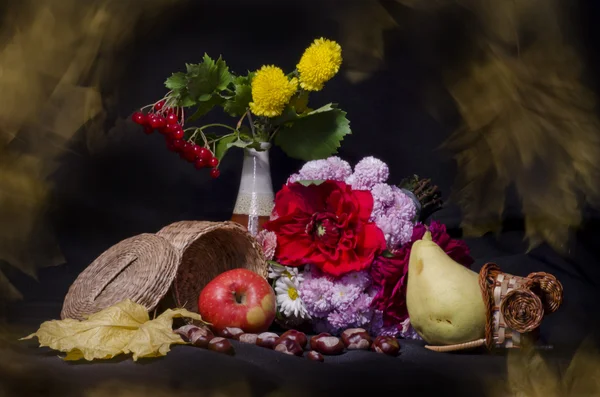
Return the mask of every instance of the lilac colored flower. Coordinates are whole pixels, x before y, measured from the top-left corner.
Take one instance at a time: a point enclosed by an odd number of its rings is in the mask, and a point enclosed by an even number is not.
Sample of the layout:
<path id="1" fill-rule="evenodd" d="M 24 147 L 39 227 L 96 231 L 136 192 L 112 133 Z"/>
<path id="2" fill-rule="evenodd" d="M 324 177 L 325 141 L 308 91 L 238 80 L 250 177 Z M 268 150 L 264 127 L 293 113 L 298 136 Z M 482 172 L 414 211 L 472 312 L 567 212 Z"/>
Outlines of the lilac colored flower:
<path id="1" fill-rule="evenodd" d="M 354 284 L 346 284 L 338 280 L 334 285 L 331 298 L 333 306 L 336 310 L 345 312 L 353 309 L 351 306 L 353 305 L 355 300 L 358 298 L 362 291 L 358 286 Z"/>
<path id="2" fill-rule="evenodd" d="M 293 175 L 288 178 L 288 183 L 292 183 L 303 180 L 324 180 L 343 181 L 352 174 L 351 166 L 345 161 L 338 157 L 331 157 L 327 159 L 315 160 L 305 163 L 298 173 Z"/>
<path id="3" fill-rule="evenodd" d="M 266 260 L 272 260 L 274 256 L 277 244 L 277 237 L 275 233 L 271 231 L 263 230 L 256 235 L 256 240 L 261 247 L 265 256 Z"/>
<path id="4" fill-rule="evenodd" d="M 301 298 L 305 304 L 308 313 L 313 317 L 318 317 L 322 318 L 327 316 L 329 312 L 333 309 L 332 298 L 332 293 L 334 285 L 331 281 L 326 278 L 316 278 L 314 277 L 305 279 L 305 281 L 301 283 L 299 291 Z"/>
<path id="5" fill-rule="evenodd" d="M 333 311 L 327 316 L 327 320 L 336 334 L 345 329 L 348 328 L 354 324 L 354 317 L 353 312 L 349 311 Z"/>
<path id="6" fill-rule="evenodd" d="M 363 291 L 370 286 L 372 281 L 368 271 L 361 271 L 357 272 L 352 272 L 345 275 L 341 278 L 341 282 L 345 284 L 357 286 L 361 291 Z"/>
<path id="7" fill-rule="evenodd" d="M 369 190 L 376 184 L 386 182 L 389 176 L 389 169 L 387 165 L 380 160 L 373 157 L 365 157 L 356 165 L 352 177 L 353 177 L 351 185 L 352 185 L 353 189 L 360 190 Z M 347 179 L 345 183 L 349 183 Z"/>
<path id="8" fill-rule="evenodd" d="M 375 220 L 379 216 L 383 215 L 386 209 L 393 205 L 395 201 L 395 197 L 394 192 L 391 186 L 387 184 L 383 183 L 375 184 L 371 190 L 373 198 L 373 208 L 371 216 L 371 221 Z"/>
<path id="9" fill-rule="evenodd" d="M 401 323 L 400 336 L 406 339 L 421 340 L 423 340 L 414 329 L 411 324 L 410 322 L 410 318 L 408 318 Z"/>
<path id="10" fill-rule="evenodd" d="M 377 215 L 374 220 L 377 226 L 381 229 L 385 236 L 388 247 L 392 249 L 396 248 L 407 243 L 411 240 L 414 226 L 414 220 L 416 213 L 416 206 L 412 199 L 408 196 L 400 189 L 396 187 L 392 187 L 393 197 L 393 204 L 381 213 Z"/>
<path id="11" fill-rule="evenodd" d="M 384 326 L 383 316 L 382 311 L 375 311 L 372 319 L 370 332 L 375 336 L 389 336 L 396 337 L 399 333 L 399 329 L 398 325 Z"/>
<path id="12" fill-rule="evenodd" d="M 371 322 L 373 317 L 373 310 L 371 306 L 372 301 L 373 297 L 366 293 L 362 293 L 357 299 L 354 303 L 352 309 L 355 313 L 354 318 L 354 326 L 358 327 L 362 327 Z"/>
<path id="13" fill-rule="evenodd" d="M 327 161 L 329 165 L 329 176 L 327 179 L 338 181 L 343 181 L 347 178 L 352 174 L 352 168 L 349 163 L 336 156 L 328 157 Z"/>

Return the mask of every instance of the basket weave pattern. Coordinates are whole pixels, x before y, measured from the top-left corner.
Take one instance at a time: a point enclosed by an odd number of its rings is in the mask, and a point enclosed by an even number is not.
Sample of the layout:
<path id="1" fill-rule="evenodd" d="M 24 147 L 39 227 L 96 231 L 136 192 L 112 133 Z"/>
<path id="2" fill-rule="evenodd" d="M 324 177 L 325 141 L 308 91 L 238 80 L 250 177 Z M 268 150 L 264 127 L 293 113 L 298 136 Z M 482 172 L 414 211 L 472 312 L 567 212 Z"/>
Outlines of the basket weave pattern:
<path id="1" fill-rule="evenodd" d="M 499 268 L 493 263 L 488 263 L 480 270 L 480 285 L 488 313 L 485 334 L 485 345 L 490 349 L 495 348 L 517 348 L 521 345 L 523 336 L 536 332 L 539 328 L 544 316 L 552 313 L 560 307 L 563 297 L 563 289 L 561 284 L 553 275 L 541 272 L 530 274 L 526 277 L 520 277 L 501 272 Z"/>
<path id="2" fill-rule="evenodd" d="M 204 222 L 182 221 L 170 225 L 160 230 L 157 234 L 170 242 L 181 255 L 181 261 L 173 287 L 176 301 L 179 307 L 183 307 L 194 312 L 198 312 L 198 300 L 199 292 L 214 278 L 221 273 L 236 268 L 246 268 L 257 273 L 263 277 L 267 278 L 267 265 L 261 248 L 243 226 L 232 222 Z"/>
<path id="3" fill-rule="evenodd" d="M 108 249 L 81 273 L 71 286 L 66 296 L 61 314 L 61 318 L 83 319 L 87 316 L 117 303 L 125 299 L 129 299 L 140 304 L 150 311 L 157 305 L 160 300 L 167 292 L 174 279 L 180 260 L 180 255 L 167 240 L 153 234 L 142 234 L 124 240 Z"/>
<path id="4" fill-rule="evenodd" d="M 236 268 L 247 268 L 267 278 L 267 265 L 260 246 L 244 227 L 236 223 L 224 222 L 182 221 L 167 226 L 155 234 L 143 234 L 126 239 L 108 249 L 83 271 L 71 286 L 63 304 L 61 318 L 83 319 L 87 316 L 126 299 L 130 299 L 143 306 L 149 311 L 153 310 L 171 289 L 178 306 L 198 313 L 198 299 L 199 293 L 205 285 L 220 273 Z"/>

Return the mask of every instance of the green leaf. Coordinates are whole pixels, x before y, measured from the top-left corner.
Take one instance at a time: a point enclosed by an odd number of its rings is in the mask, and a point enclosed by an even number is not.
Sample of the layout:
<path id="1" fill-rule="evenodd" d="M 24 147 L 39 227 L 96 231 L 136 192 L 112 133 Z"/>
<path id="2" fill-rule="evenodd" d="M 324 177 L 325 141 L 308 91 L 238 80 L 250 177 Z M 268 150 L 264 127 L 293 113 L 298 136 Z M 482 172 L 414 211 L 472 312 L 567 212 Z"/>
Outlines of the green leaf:
<path id="1" fill-rule="evenodd" d="M 197 109 L 193 115 L 188 118 L 187 122 L 192 122 L 198 119 L 203 116 L 211 110 L 215 106 L 220 105 L 224 100 L 216 95 L 211 97 L 208 101 L 203 102 L 199 102 Z"/>
<path id="2" fill-rule="evenodd" d="M 224 107 L 225 112 L 234 117 L 238 117 L 242 115 L 246 112 L 249 105 L 252 99 L 252 94 L 250 85 L 244 84 L 235 84 L 235 95 L 232 99 L 225 102 Z"/>
<path id="3" fill-rule="evenodd" d="M 200 101 L 208 101 L 214 92 L 224 90 L 229 84 L 234 79 L 225 63 L 220 56 L 216 62 L 205 54 L 202 64 L 191 65 L 187 65 L 188 75 L 188 89 L 191 96 Z"/>
<path id="4" fill-rule="evenodd" d="M 301 116 L 281 129 L 277 134 L 275 138 L 275 143 L 283 149 L 288 156 L 305 161 L 320 159 L 328 157 L 335 154 L 345 136 L 351 133 L 349 125 L 349 121 L 346 117 L 346 112 L 339 109 L 335 108 L 333 104 L 329 104 Z"/>
<path id="5" fill-rule="evenodd" d="M 266 262 L 268 263 L 268 264 L 276 267 L 280 267 L 283 268 L 284 266 L 275 261 L 270 260 Z"/>
<path id="6" fill-rule="evenodd" d="M 272 125 L 276 126 L 283 125 L 292 121 L 296 120 L 300 117 L 295 110 L 293 106 L 289 105 L 287 105 L 281 115 L 276 117 L 272 119 L 271 120 Z"/>
<path id="7" fill-rule="evenodd" d="M 394 256 L 394 255 L 391 251 L 387 250 L 386 250 L 384 251 L 383 251 L 382 255 L 386 258 L 393 258 Z"/>
<path id="8" fill-rule="evenodd" d="M 187 81 L 186 74 L 182 72 L 177 72 L 179 73 L 175 73 L 165 81 L 165 85 L 167 89 L 174 90 L 180 90 L 186 87 L 187 83 Z"/>
<path id="9" fill-rule="evenodd" d="M 227 152 L 230 148 L 230 144 L 238 139 L 235 135 L 231 135 L 223 138 L 216 143 L 215 153 L 215 157 L 221 162 L 221 161 L 226 154 Z"/>
<path id="10" fill-rule="evenodd" d="M 325 182 L 324 180 L 302 180 L 296 181 L 304 186 L 316 185 L 317 186 Z"/>

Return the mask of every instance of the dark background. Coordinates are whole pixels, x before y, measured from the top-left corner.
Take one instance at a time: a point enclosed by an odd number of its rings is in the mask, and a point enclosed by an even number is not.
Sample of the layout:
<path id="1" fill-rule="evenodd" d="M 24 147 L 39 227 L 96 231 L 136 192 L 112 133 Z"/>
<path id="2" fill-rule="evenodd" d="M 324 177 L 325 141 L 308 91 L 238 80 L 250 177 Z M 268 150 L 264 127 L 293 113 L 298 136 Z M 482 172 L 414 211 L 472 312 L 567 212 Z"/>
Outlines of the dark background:
<path id="1" fill-rule="evenodd" d="M 52 178 L 56 185 L 52 222 L 58 234 L 66 265 L 42 270 L 37 282 L 14 274 L 14 282 L 26 299 L 11 308 L 11 320 L 34 328 L 42 321 L 58 317 L 65 293 L 78 274 L 105 249 L 123 239 L 142 232 L 154 232 L 172 222 L 185 219 L 226 220 L 231 216 L 240 178 L 242 151 L 231 152 L 221 166 L 221 177 L 213 182 L 206 171 L 199 171 L 166 150 L 162 135 L 147 136 L 128 119 L 133 111 L 164 96 L 164 78 L 184 68 L 184 62 L 198 62 L 205 52 L 214 57 L 222 55 L 232 70 L 240 72 L 256 69 L 265 63 L 277 64 L 285 70 L 293 69 L 303 50 L 315 38 L 323 36 L 339 41 L 339 30 L 332 16 L 348 3 L 344 1 L 299 2 L 276 1 L 187 1 L 174 6 L 158 21 L 140 24 L 138 37 L 119 53 L 119 72 L 106 78 L 105 95 L 112 98 L 103 146 L 92 152 L 83 131 L 70 142 L 72 151 L 61 159 L 61 165 Z M 195 377 L 200 382 L 217 381 L 220 367 L 250 380 L 258 396 L 278 385 L 294 385 L 294 378 L 309 380 L 301 384 L 313 392 L 354 394 L 366 385 L 378 391 L 458 392 L 479 395 L 480 377 L 503 378 L 505 373 L 504 357 L 475 354 L 441 355 L 424 351 L 418 343 L 406 342 L 402 357 L 395 361 L 359 353 L 336 358 L 322 370 L 291 358 L 241 346 L 235 360 L 178 348 L 166 358 L 137 368 L 129 360 L 110 365 L 67 366 L 48 354 L 38 357 L 44 366 L 66 377 L 72 370 L 82 375 L 72 381 L 97 380 L 134 374 L 141 379 L 163 379 L 172 386 L 194 383 L 183 376 L 192 364 L 206 369 Z M 344 140 L 339 156 L 353 163 L 370 154 L 389 163 L 392 182 L 414 173 L 432 178 L 446 194 L 450 192 L 456 170 L 450 154 L 438 148 L 459 123 L 450 99 L 441 95 L 438 103 L 446 116 L 442 124 L 431 117 L 419 99 L 426 82 L 441 87 L 440 69 L 424 67 L 417 55 L 420 46 L 398 31 L 386 32 L 386 58 L 384 67 L 360 84 L 351 84 L 341 73 L 310 100 L 314 105 L 336 102 L 348 113 L 353 133 Z M 549 271 L 565 284 L 565 302 L 560 312 L 544 320 L 543 339 L 555 345 L 555 359 L 567 363 L 573 350 L 593 328 L 599 273 L 597 261 L 592 248 L 598 237 L 596 213 L 589 210 L 583 230 L 577 233 L 567 257 L 561 257 L 544 245 L 526 256 L 518 202 L 510 199 L 505 230 L 501 235 L 467 240 L 477 261 L 474 271 L 487 261 L 495 261 L 510 274 L 525 275 L 533 271 Z M 582 2 L 577 16 L 590 71 L 598 70 L 597 21 L 600 7 L 596 1 Z M 275 191 L 302 165 L 275 148 L 270 154 Z M 460 236 L 460 211 L 450 203 L 433 217 L 447 224 L 453 235 Z M 223 119 L 217 113 L 202 120 L 208 122 Z M 27 350 L 36 355 L 34 345 Z M 592 72 L 589 84 L 595 86 Z"/>

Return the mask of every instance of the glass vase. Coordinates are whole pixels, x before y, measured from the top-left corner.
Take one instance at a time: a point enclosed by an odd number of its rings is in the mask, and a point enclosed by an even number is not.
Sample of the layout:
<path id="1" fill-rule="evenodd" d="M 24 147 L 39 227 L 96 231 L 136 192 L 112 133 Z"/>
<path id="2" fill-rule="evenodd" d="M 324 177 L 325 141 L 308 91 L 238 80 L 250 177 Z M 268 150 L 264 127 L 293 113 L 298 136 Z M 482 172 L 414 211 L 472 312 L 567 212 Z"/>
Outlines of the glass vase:
<path id="1" fill-rule="evenodd" d="M 269 220 L 274 204 L 274 195 L 270 170 L 269 153 L 270 143 L 261 143 L 262 152 L 254 149 L 244 149 L 244 158 L 241 179 L 236 202 L 231 220 L 240 224 L 246 227 L 250 233 L 254 236 L 261 230 L 264 223 Z"/>

